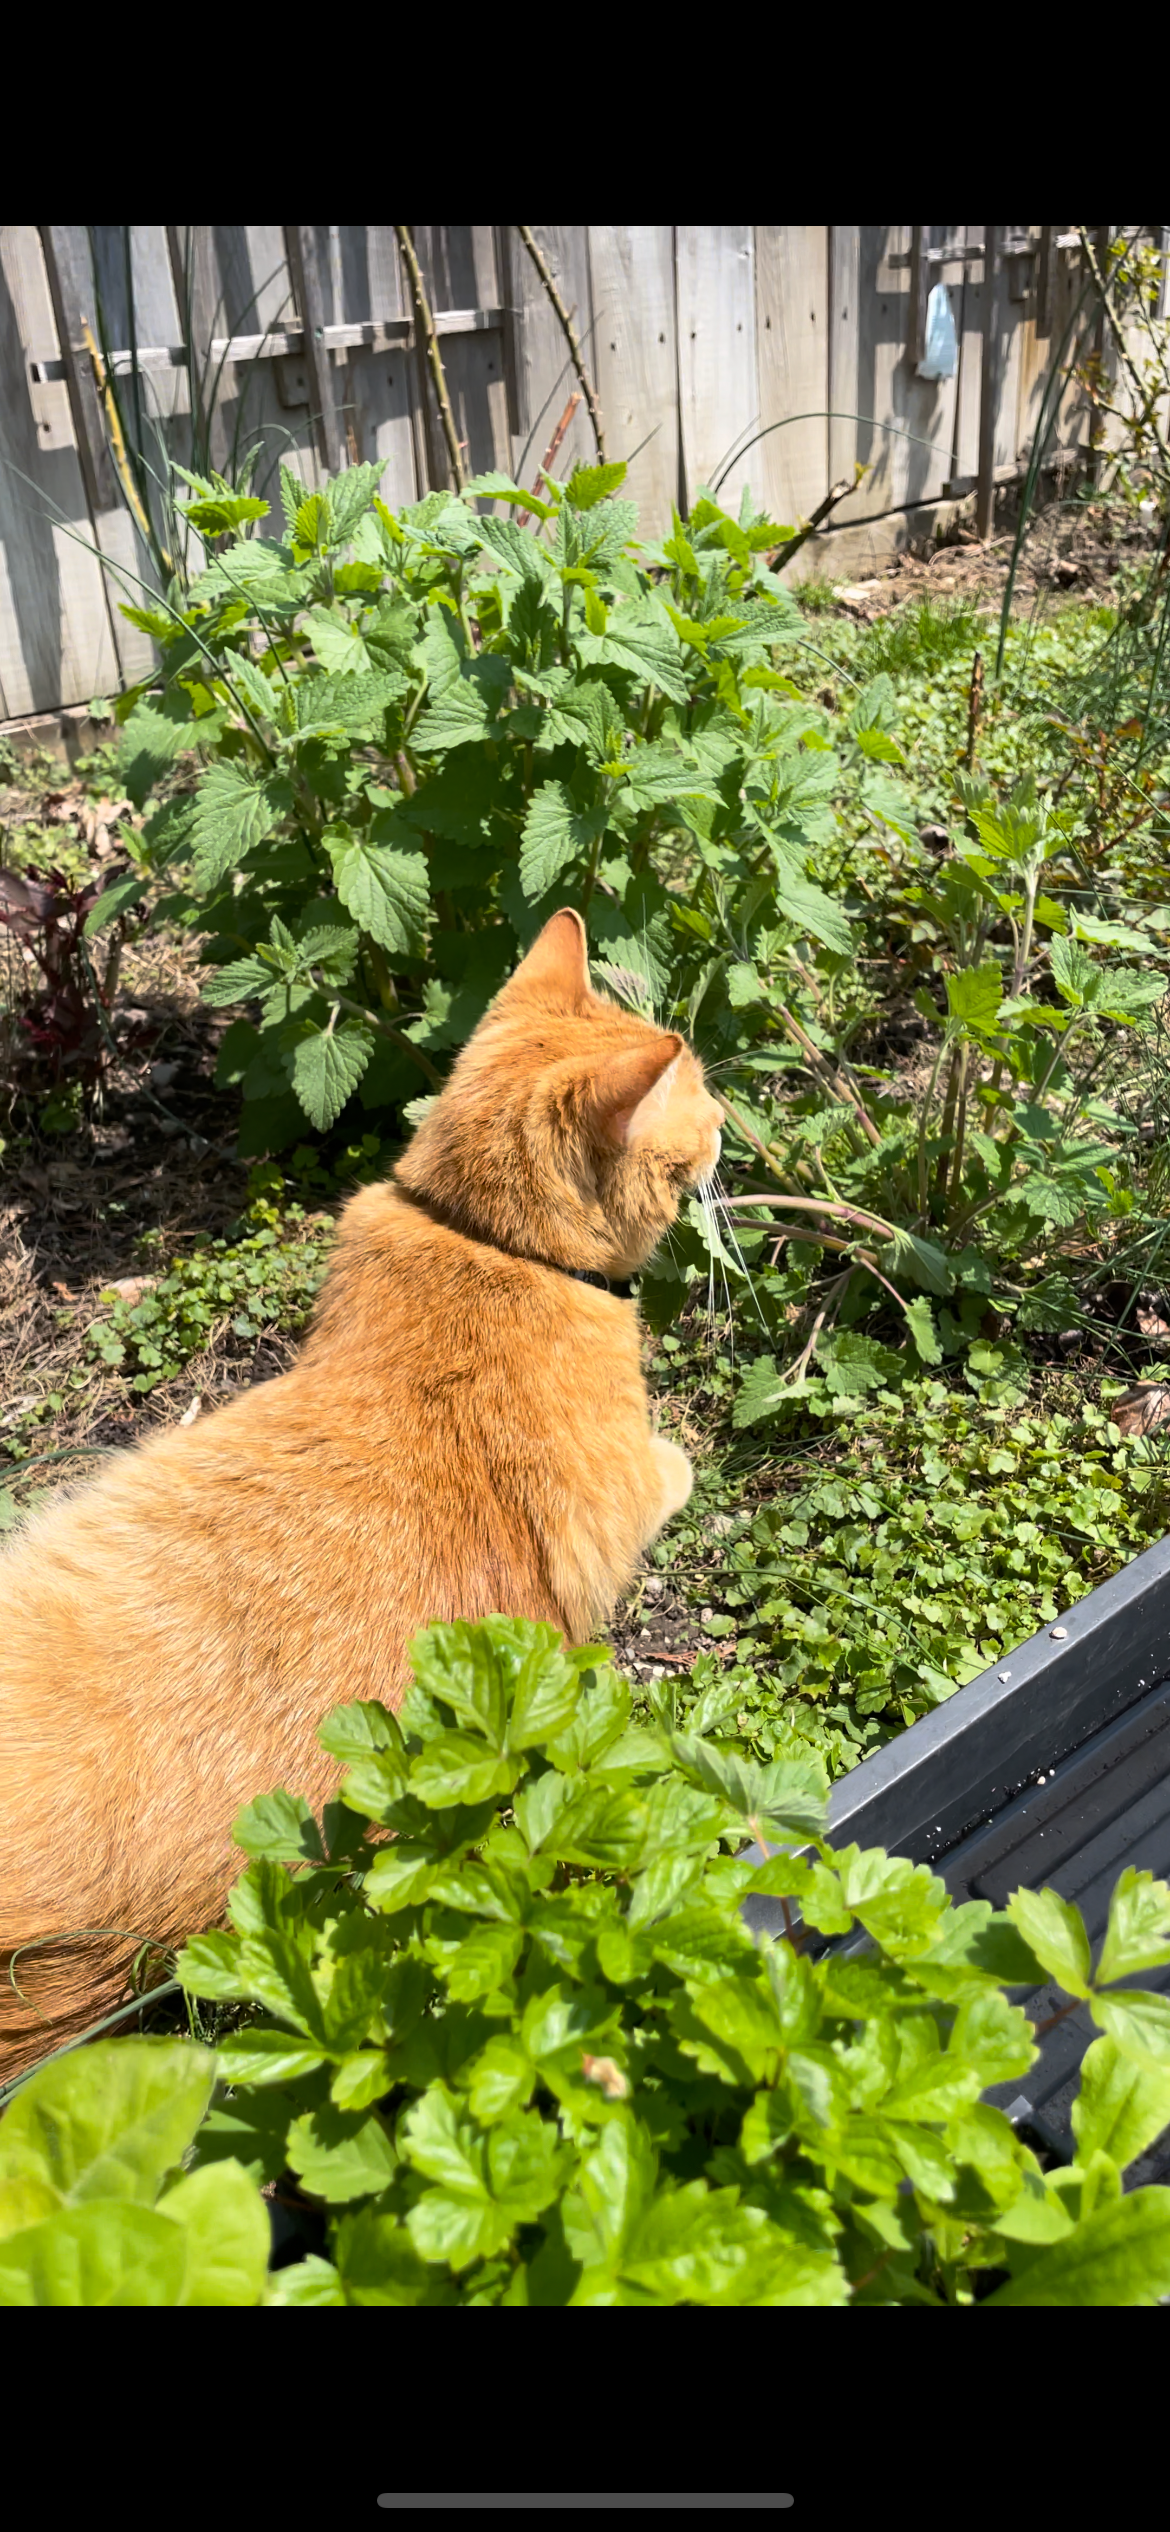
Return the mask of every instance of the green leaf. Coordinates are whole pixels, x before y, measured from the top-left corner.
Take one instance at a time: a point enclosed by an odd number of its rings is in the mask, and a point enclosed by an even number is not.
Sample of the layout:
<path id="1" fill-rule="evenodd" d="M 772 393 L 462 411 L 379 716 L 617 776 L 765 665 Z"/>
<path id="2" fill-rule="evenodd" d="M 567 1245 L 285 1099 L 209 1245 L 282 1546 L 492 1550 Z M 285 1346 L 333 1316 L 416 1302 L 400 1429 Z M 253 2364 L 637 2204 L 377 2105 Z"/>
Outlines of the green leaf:
<path id="1" fill-rule="evenodd" d="M 296 1043 L 289 1068 L 296 1094 L 307 1117 L 320 1133 L 333 1124 L 363 1076 L 374 1049 L 374 1034 L 359 1019 L 347 1017 L 332 1028 L 314 1029 L 307 1025 Z"/>
<path id="2" fill-rule="evenodd" d="M 0 2306 L 36 2306 L 175 2307 L 183 2301 L 188 2252 L 182 2227 L 148 2206 L 99 2200 L 89 2204 L 64 2209 L 47 2220 L 0 2243 Z"/>
<path id="3" fill-rule="evenodd" d="M 733 1407 L 732 1421 L 735 1429 L 741 1430 L 774 1413 L 785 1400 L 786 1386 L 772 1355 L 763 1355 L 751 1365 L 743 1379 Z"/>
<path id="4" fill-rule="evenodd" d="M 1104 2037 L 1094 2040 L 1082 2060 L 1080 2090 L 1072 2106 L 1071 2119 L 1080 2162 L 1086 2163 L 1101 2149 L 1122 2169 L 1147 2150 L 1170 2124 L 1170 2061 L 1159 2066 L 1138 2064 L 1121 2053 L 1112 2039 Z"/>
<path id="5" fill-rule="evenodd" d="M 288 2155 L 290 2167 L 298 2173 L 308 2194 L 336 2205 L 383 2191 L 394 2177 L 398 2157 L 378 2117 L 340 2109 L 331 2103 L 297 2117 L 289 2130 Z"/>
<path id="6" fill-rule="evenodd" d="M 186 2264 L 181 2302 L 196 2307 L 258 2305 L 265 2287 L 272 2233 L 266 2207 L 255 2185 L 238 2162 L 225 2158 L 184 2176 L 160 2201 L 159 2212 L 184 2229 Z"/>
<path id="7" fill-rule="evenodd" d="M 401 672 L 393 668 L 373 674 L 334 674 L 300 678 L 294 690 L 297 710 L 297 737 L 299 741 L 334 737 L 381 738 L 386 708 L 405 692 L 406 681 Z"/>
<path id="8" fill-rule="evenodd" d="M 282 1789 L 258 1798 L 238 1815 L 232 1830 L 234 1844 L 250 1855 L 281 1861 L 324 1862 L 325 1854 L 313 1808 L 304 1797 L 290 1795 Z"/>
<path id="9" fill-rule="evenodd" d="M 856 744 L 866 758 L 874 761 L 894 763 L 905 766 L 906 760 L 902 750 L 889 734 L 875 728 L 866 728 L 855 732 Z"/>
<path id="10" fill-rule="evenodd" d="M 976 969 L 966 968 L 947 975 L 946 986 L 949 1018 L 955 1032 L 985 1037 L 994 1031 L 1003 995 L 1002 975 L 997 965 L 989 964 Z"/>
<path id="11" fill-rule="evenodd" d="M 224 2038 L 218 2049 L 219 2072 L 225 2081 L 237 2086 L 274 2085 L 298 2081 L 316 2070 L 324 2062 L 324 2049 L 283 2031 L 253 2025 Z"/>
<path id="12" fill-rule="evenodd" d="M 853 928 L 840 905 L 809 880 L 796 854 L 772 833 L 769 837 L 777 874 L 777 913 L 782 921 L 807 933 L 828 949 L 840 955 L 849 956 L 855 947 Z"/>
<path id="13" fill-rule="evenodd" d="M 241 1945 L 241 1972 L 249 1983 L 251 1992 L 268 2010 L 324 2050 L 328 2046 L 323 2008 L 312 1979 L 306 1959 L 290 1935 L 274 1928 L 265 1928 L 245 1937 Z"/>
<path id="14" fill-rule="evenodd" d="M 520 506 L 544 519 L 555 515 L 555 504 L 517 486 L 504 474 L 490 471 L 474 477 L 464 486 L 466 498 L 479 497 L 501 499 L 514 506 Z"/>
<path id="15" fill-rule="evenodd" d="M 215 763 L 201 778 L 192 826 L 193 859 L 193 885 L 200 891 L 209 891 L 273 830 L 292 803 L 291 787 L 283 777 L 274 776 L 261 783 L 234 760 Z"/>
<path id="16" fill-rule="evenodd" d="M 500 2036 L 489 2041 L 472 2064 L 469 2088 L 470 2107 L 476 2120 L 486 2126 L 510 2112 L 527 2104 L 536 2080 L 536 2070 L 526 2051 L 512 2038 Z"/>
<path id="17" fill-rule="evenodd" d="M 565 498 L 577 511 L 586 511 L 617 490 L 625 480 L 627 469 L 626 462 L 615 461 L 588 467 L 576 466 L 564 488 Z"/>
<path id="18" fill-rule="evenodd" d="M 404 2307 L 455 2299 L 450 2288 L 421 2260 L 404 2225 L 395 2217 L 366 2209 L 343 2218 L 338 2226 L 335 2245 L 339 2273 L 347 2305 Z"/>
<path id="19" fill-rule="evenodd" d="M 900 1376 L 903 1368 L 900 1358 L 889 1349 L 864 1336 L 847 1330 L 818 1342 L 818 1354 L 823 1363 L 827 1385 L 832 1394 L 850 1396 L 885 1387 Z"/>
<path id="20" fill-rule="evenodd" d="M 1170 2061 L 1170 1996 L 1136 1990 L 1127 1990 L 1104 1995 L 1095 1993 L 1089 2001 L 1093 2020 L 1114 2040 L 1123 2055 L 1141 2065 L 1162 2073 Z"/>
<path id="21" fill-rule="evenodd" d="M 222 488 L 188 502 L 179 502 L 175 505 L 191 522 L 202 537 L 211 538 L 230 533 L 247 523 L 268 515 L 269 503 L 257 497 L 233 492 L 224 484 Z"/>
<path id="22" fill-rule="evenodd" d="M 369 657 L 356 626 L 334 615 L 326 607 L 318 606 L 307 611 L 305 622 L 316 656 L 324 670 L 331 676 L 355 674 L 369 669 Z"/>
<path id="23" fill-rule="evenodd" d="M 1170 1963 L 1170 1887 L 1149 1872 L 1129 1866 L 1122 1873 L 1112 1894 L 1107 1931 L 1096 1972 L 1098 1985 Z"/>
<path id="24" fill-rule="evenodd" d="M 562 781 L 545 782 L 534 794 L 524 823 L 520 864 L 521 885 L 528 900 L 540 899 L 571 864 L 585 856 L 605 827 L 605 808 L 579 809 Z"/>
<path id="25" fill-rule="evenodd" d="M 1090 1994 L 1091 1956 L 1088 1938 L 1079 1910 L 1049 1887 L 1039 1892 L 1020 1890 L 1008 1896 L 1007 1911 L 1028 1946 L 1054 1981 L 1070 1995 L 1084 1998 Z"/>
<path id="26" fill-rule="evenodd" d="M 515 1926 L 497 1924 L 477 1927 L 450 1957 L 441 1973 L 449 1996 L 454 2002 L 467 2003 L 489 1994 L 506 1983 L 516 1965 L 524 1940 L 523 1930 Z"/>
<path id="27" fill-rule="evenodd" d="M 235 1937 L 220 1930 L 191 1937 L 176 1959 L 175 1973 L 188 1993 L 207 1998 L 239 2000 L 248 1996 L 249 1989 L 241 1973 L 239 1944 Z"/>
<path id="28" fill-rule="evenodd" d="M 891 1242 L 877 1252 L 887 1272 L 901 1277 L 940 1297 L 948 1296 L 955 1287 L 955 1274 L 944 1252 L 937 1245 L 896 1227 Z"/>
<path id="29" fill-rule="evenodd" d="M 1036 2251 L 1023 2271 L 987 2298 L 988 2305 L 1047 2306 L 1099 2305 L 1119 2308 L 1157 2305 L 1170 2295 L 1170 2191 L 1148 2186 L 1097 2209 L 1061 2241 Z"/>
<path id="30" fill-rule="evenodd" d="M 415 956 L 419 953 L 430 904 L 427 862 L 421 853 L 404 852 L 377 845 L 364 837 L 327 829 L 324 840 L 330 853 L 338 896 L 346 909 L 378 945 L 395 955 Z"/>
<path id="31" fill-rule="evenodd" d="M 369 1905 L 384 1913 L 391 1913 L 418 1903 L 427 1893 L 435 1867 L 431 1849 L 397 1841 L 393 1847 L 377 1855 L 365 1880 L 364 1895 Z"/>
<path id="32" fill-rule="evenodd" d="M 147 2206 L 153 2201 L 164 2173 L 179 2162 L 209 2104 L 217 2067 L 214 2052 L 189 2042 L 127 2036 L 118 2041 L 102 2041 L 41 2067 L 12 2101 L 0 2125 L 0 2231 L 12 2229 L 2 2211 L 12 2184 L 35 2184 L 43 2212 L 89 2200 L 132 2200 Z"/>
<path id="33" fill-rule="evenodd" d="M 127 912 L 147 894 L 150 881 L 133 874 L 128 874 L 113 883 L 99 898 L 86 918 L 84 933 L 87 939 L 95 936 L 111 922 Z"/>
<path id="34" fill-rule="evenodd" d="M 141 808 L 148 792 L 168 770 L 179 751 L 194 744 L 196 733 L 190 722 L 163 712 L 145 702 L 138 702 L 131 712 L 122 730 L 118 751 L 119 776 L 136 808 Z"/>
<path id="35" fill-rule="evenodd" d="M 917 1352 L 924 1363 L 930 1365 L 940 1363 L 943 1358 L 943 1351 L 929 1302 L 923 1295 L 906 1306 L 906 1318 Z"/>
<path id="36" fill-rule="evenodd" d="M 246 652 L 239 652 L 223 663 L 225 681 L 241 691 L 252 713 L 267 724 L 272 724 L 277 718 L 278 690 Z"/>
<path id="37" fill-rule="evenodd" d="M 479 1803 L 511 1791 L 518 1771 L 508 1759 L 486 1750 L 482 1741 L 452 1731 L 435 1737 L 410 1768 L 410 1791 L 432 1810 Z"/>
<path id="38" fill-rule="evenodd" d="M 382 1704 L 373 1700 L 354 1700 L 330 1710 L 317 1729 L 318 1742 L 328 1753 L 343 1759 L 355 1759 L 373 1751 L 401 1751 L 404 1747 L 401 1731 L 396 1719 Z"/>

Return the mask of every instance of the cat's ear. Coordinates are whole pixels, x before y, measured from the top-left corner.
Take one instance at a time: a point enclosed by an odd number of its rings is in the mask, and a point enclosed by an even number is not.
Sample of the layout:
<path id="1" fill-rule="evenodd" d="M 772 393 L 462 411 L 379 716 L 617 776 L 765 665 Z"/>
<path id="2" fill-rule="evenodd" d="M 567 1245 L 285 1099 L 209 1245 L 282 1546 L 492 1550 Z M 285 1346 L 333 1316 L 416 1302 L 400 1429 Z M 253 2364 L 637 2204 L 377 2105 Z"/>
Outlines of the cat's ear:
<path id="1" fill-rule="evenodd" d="M 572 908 L 564 908 L 550 918 L 504 989 L 506 993 L 526 992 L 555 1007 L 571 1011 L 590 995 L 586 929 L 582 917 Z"/>
<path id="2" fill-rule="evenodd" d="M 613 1057 L 599 1069 L 592 1083 L 589 1103 L 591 1123 L 604 1141 L 616 1147 L 630 1147 L 641 1141 L 660 1119 L 674 1066 L 683 1050 L 684 1041 L 677 1033 L 656 1033 L 645 1045 Z"/>

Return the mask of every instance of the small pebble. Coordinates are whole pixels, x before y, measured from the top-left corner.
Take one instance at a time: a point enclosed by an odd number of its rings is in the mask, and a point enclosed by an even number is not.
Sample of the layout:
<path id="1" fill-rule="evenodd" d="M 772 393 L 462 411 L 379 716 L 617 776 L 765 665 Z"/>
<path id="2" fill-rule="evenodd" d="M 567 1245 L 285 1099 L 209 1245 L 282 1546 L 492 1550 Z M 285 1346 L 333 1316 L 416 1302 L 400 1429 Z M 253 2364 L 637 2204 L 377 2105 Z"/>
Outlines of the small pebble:
<path id="1" fill-rule="evenodd" d="M 1005 1669 L 998 1672 L 997 1675 L 999 1681 L 1006 1684 L 1011 1678 L 1012 1674 L 1010 1669 Z"/>
<path id="2" fill-rule="evenodd" d="M 1067 1639 L 1068 1630 L 1062 1626 L 1057 1626 L 1050 1630 L 1051 1639 L 1055 1641 L 1063 1641 Z"/>

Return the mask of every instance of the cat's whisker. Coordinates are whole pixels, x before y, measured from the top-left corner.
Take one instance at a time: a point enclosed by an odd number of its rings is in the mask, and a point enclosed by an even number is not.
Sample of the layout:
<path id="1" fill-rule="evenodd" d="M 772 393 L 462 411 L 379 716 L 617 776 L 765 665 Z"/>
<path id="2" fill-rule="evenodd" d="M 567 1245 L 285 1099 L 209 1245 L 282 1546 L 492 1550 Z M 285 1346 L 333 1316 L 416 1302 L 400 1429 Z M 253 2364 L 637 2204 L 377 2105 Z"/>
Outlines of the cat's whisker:
<path id="1" fill-rule="evenodd" d="M 743 1275 L 755 1310 L 765 1337 L 769 1337 L 770 1333 L 756 1291 L 753 1280 L 738 1239 L 734 1219 L 729 1210 L 725 1193 L 715 1172 L 713 1179 L 713 1198 L 716 1217 L 719 1222 L 721 1234 Z"/>

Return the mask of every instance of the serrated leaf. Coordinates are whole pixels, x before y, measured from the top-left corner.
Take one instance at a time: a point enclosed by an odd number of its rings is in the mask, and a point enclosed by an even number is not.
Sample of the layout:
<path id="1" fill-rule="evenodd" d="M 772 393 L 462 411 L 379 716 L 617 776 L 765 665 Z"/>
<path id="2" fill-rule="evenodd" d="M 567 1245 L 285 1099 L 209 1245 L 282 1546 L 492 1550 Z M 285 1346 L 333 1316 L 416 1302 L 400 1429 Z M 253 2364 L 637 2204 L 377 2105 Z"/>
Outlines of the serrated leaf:
<path id="1" fill-rule="evenodd" d="M 1056 1982 L 1069 1994 L 1082 1998 L 1090 1995 L 1091 1957 L 1087 1933 L 1079 1910 L 1053 1889 L 1046 1888 L 1039 1892 L 1021 1890 L 1009 1895 L 1006 1909 L 1032 1953 Z"/>
<path id="2" fill-rule="evenodd" d="M 1061 2241 L 1038 2250 L 1021 2273 L 987 2297 L 987 2306 L 1055 2307 L 1100 2305 L 1116 2308 L 1158 2305 L 1170 2294 L 1170 2191 L 1149 2186 L 1097 2209 Z"/>
<path id="3" fill-rule="evenodd" d="M 420 853 L 399 851 L 371 842 L 368 838 L 327 829 L 324 839 L 330 854 L 339 898 L 346 909 L 377 944 L 395 955 L 417 956 L 430 905 L 427 859 Z"/>
<path id="4" fill-rule="evenodd" d="M 192 825 L 193 885 L 202 892 L 214 888 L 250 850 L 267 838 L 292 803 L 291 786 L 279 775 L 258 783 L 243 767 L 227 760 L 213 765 L 200 781 Z"/>
<path id="5" fill-rule="evenodd" d="M 528 900 L 541 898 L 572 863 L 584 857 L 605 827 L 605 808 L 579 809 L 562 781 L 547 781 L 534 794 L 524 824 L 520 862 L 520 883 Z"/>
<path id="6" fill-rule="evenodd" d="M 1142 2065 L 1123 2055 L 1111 2038 L 1103 2036 L 1092 2043 L 1082 2059 L 1080 2089 L 1072 2107 L 1071 2120 L 1080 2162 L 1088 2163 L 1096 2151 L 1104 2150 L 1121 2169 L 1142 2155 L 1170 2125 L 1170 2061 L 1157 2065 Z"/>
<path id="7" fill-rule="evenodd" d="M 305 622 L 315 654 L 323 669 L 331 676 L 348 676 L 369 670 L 371 663 L 363 641 L 355 626 L 331 613 L 327 608 L 319 606 L 307 611 Z"/>
<path id="8" fill-rule="evenodd" d="M 240 652 L 223 661 L 223 675 L 230 688 L 240 691 L 253 713 L 267 724 L 275 720 L 279 698 L 274 686 L 248 654 Z"/>
<path id="9" fill-rule="evenodd" d="M 1095 2022 L 1112 2039 L 1123 2054 L 1141 2065 L 1161 2072 L 1170 2060 L 1170 1996 L 1139 1990 L 1123 1990 L 1104 1995 L 1095 1993 L 1090 2000 L 1090 2011 Z"/>
<path id="10" fill-rule="evenodd" d="M 374 1033 L 355 1018 L 344 1018 L 332 1030 L 311 1028 L 296 1042 L 288 1067 L 298 1099 L 311 1123 L 321 1133 L 334 1123 L 363 1076 L 373 1052 Z"/>
<path id="11" fill-rule="evenodd" d="M 943 1361 L 943 1351 L 929 1302 L 924 1295 L 906 1305 L 906 1319 L 918 1354 L 923 1363 L 932 1365 Z"/>
<path id="12" fill-rule="evenodd" d="M 360 2197 L 376 2195 L 388 2187 L 397 2169 L 397 2154 L 378 2117 L 345 2110 L 330 2102 L 297 2118 L 289 2128 L 288 2161 L 311 2195 L 332 2204 L 347 2204 Z"/>
<path id="13" fill-rule="evenodd" d="M 1148 1872 L 1129 1866 L 1122 1872 L 1112 1894 L 1107 1930 L 1096 1972 L 1097 1983 L 1102 1985 L 1170 1962 L 1170 1886 Z"/>
<path id="14" fill-rule="evenodd" d="M 279 1861 L 323 1862 L 326 1858 L 313 1808 L 304 1797 L 292 1796 L 282 1789 L 259 1797 L 238 1815 L 233 1825 L 233 1842 L 247 1854 Z"/>
<path id="15" fill-rule="evenodd" d="M 735 1429 L 741 1430 L 776 1412 L 789 1394 L 773 1357 L 765 1354 L 752 1364 L 745 1375 L 734 1403 L 732 1421 Z"/>
<path id="16" fill-rule="evenodd" d="M 619 489 L 627 474 L 626 462 L 614 461 L 588 467 L 576 466 L 564 488 L 565 498 L 577 511 L 586 511 Z"/>
<path id="17" fill-rule="evenodd" d="M 955 1030 L 968 1031 L 978 1036 L 986 1036 L 994 1030 L 1003 994 L 1002 976 L 998 967 L 992 964 L 976 969 L 962 969 L 945 977 L 949 1016 Z"/>

